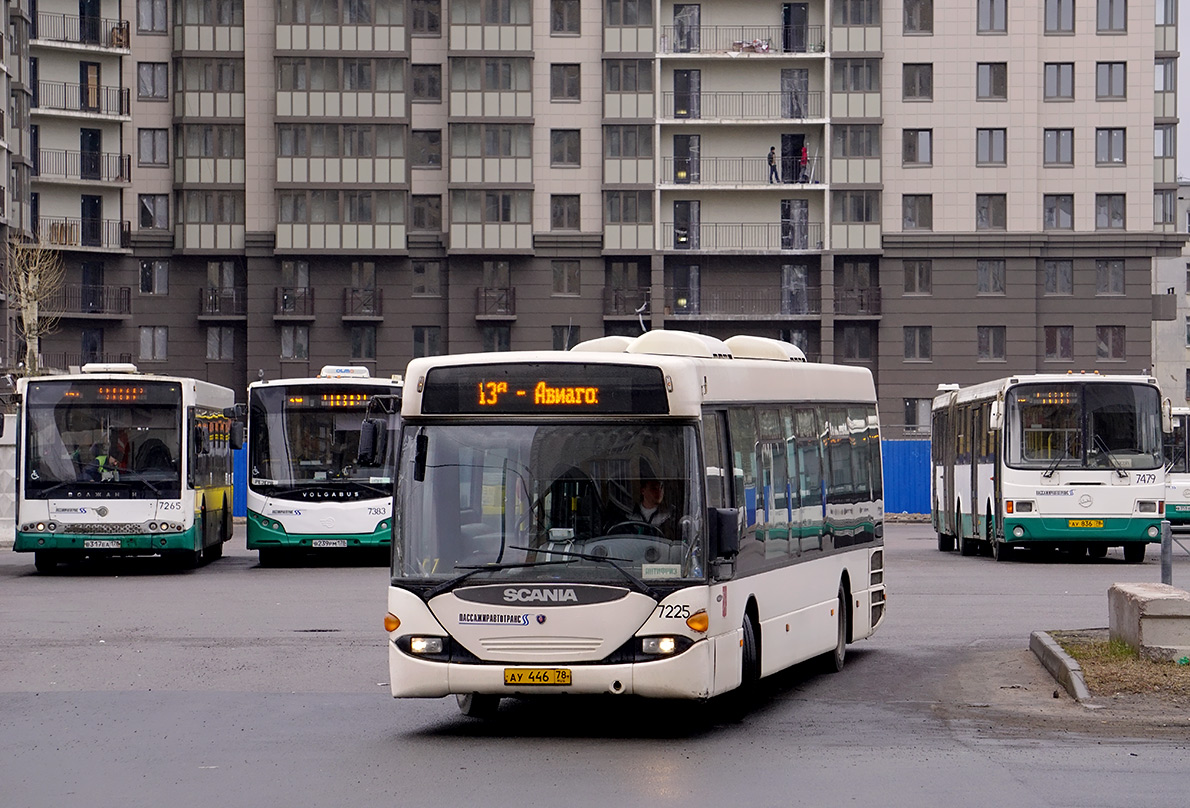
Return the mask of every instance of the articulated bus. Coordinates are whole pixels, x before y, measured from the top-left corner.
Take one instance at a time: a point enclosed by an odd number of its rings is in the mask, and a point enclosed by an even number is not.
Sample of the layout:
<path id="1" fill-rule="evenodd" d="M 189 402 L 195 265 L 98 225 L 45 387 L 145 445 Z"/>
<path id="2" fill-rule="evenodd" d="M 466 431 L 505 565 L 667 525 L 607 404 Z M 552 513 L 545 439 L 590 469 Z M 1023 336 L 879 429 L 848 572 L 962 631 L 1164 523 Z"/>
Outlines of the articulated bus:
<path id="1" fill-rule="evenodd" d="M 1188 459 L 1188 427 L 1190 427 L 1190 408 L 1175 406 L 1172 410 L 1172 430 L 1166 435 L 1165 446 L 1165 460 L 1166 472 L 1165 517 L 1175 529 L 1190 526 L 1190 459 Z"/>
<path id="2" fill-rule="evenodd" d="M 232 451 L 242 443 L 243 428 L 228 416 L 234 412 L 235 396 L 231 389 L 190 378 L 142 374 L 131 364 L 87 364 L 79 374 L 23 378 L 18 381 L 17 500 L 15 551 L 32 552 L 38 572 L 50 572 L 60 563 L 105 556 L 154 555 L 168 557 L 188 568 L 219 557 L 232 533 Z"/>
<path id="3" fill-rule="evenodd" d="M 300 554 L 341 550 L 386 551 L 390 544 L 395 440 L 387 439 L 397 430 L 402 383 L 400 378 L 372 378 L 367 368 L 325 366 L 317 377 L 261 381 L 249 384 L 248 435 L 247 549 L 258 551 L 260 563 L 266 566 L 294 559 Z"/>
<path id="4" fill-rule="evenodd" d="M 932 520 L 942 552 L 958 548 L 964 556 L 988 551 L 997 561 L 1007 559 L 1015 548 L 1065 549 L 1101 559 L 1111 546 L 1122 547 L 1126 562 L 1143 562 L 1147 544 L 1159 541 L 1165 491 L 1162 433 L 1169 428 L 1169 410 L 1153 377 L 1073 373 L 1013 376 L 961 389 L 943 385 L 932 406 Z"/>
<path id="5" fill-rule="evenodd" d="M 564 351 L 476 354 L 414 359 L 407 368 L 386 626 L 393 697 L 456 697 L 464 714 L 481 717 L 496 711 L 500 698 L 568 693 L 611 694 L 702 700 L 740 688 L 749 693 L 757 679 L 814 657 L 831 670 L 842 669 L 847 644 L 872 635 L 884 617 L 883 495 L 874 381 L 867 369 L 806 363 L 797 347 L 760 337 L 736 337 L 723 341 L 691 333 L 655 330 L 635 338 L 603 337 Z"/>

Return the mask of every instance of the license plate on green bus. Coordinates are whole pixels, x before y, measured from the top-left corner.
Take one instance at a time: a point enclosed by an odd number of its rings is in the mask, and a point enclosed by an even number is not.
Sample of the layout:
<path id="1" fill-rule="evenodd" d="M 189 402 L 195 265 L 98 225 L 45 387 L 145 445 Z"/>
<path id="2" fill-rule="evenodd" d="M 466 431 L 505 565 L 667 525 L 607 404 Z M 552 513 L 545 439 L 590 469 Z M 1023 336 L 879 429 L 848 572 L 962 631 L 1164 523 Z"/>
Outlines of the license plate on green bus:
<path id="1" fill-rule="evenodd" d="M 511 668 L 505 668 L 504 673 L 504 682 L 506 686 L 531 685 L 554 686 L 571 684 L 571 671 L 567 669 Z"/>
<path id="2" fill-rule="evenodd" d="M 84 549 L 121 549 L 122 545 L 120 540 L 100 540 L 86 539 L 84 542 Z"/>
<path id="3" fill-rule="evenodd" d="M 1103 528 L 1103 520 L 1093 519 L 1070 519 L 1068 522 L 1068 527 L 1073 528 Z"/>
<path id="4" fill-rule="evenodd" d="M 347 539 L 315 539 L 311 541 L 311 546 L 315 548 L 343 548 L 347 547 Z"/>

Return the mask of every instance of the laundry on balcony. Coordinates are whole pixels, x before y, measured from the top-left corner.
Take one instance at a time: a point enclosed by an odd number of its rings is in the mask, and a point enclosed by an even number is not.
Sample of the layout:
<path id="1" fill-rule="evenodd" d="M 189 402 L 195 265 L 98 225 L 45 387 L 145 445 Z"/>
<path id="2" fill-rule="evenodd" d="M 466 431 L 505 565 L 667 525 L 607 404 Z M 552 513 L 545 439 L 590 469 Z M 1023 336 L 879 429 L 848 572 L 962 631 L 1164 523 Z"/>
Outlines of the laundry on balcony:
<path id="1" fill-rule="evenodd" d="M 755 39 L 748 41 L 737 41 L 733 42 L 733 50 L 737 52 L 744 52 L 767 53 L 771 51 L 771 40 L 767 39 Z"/>

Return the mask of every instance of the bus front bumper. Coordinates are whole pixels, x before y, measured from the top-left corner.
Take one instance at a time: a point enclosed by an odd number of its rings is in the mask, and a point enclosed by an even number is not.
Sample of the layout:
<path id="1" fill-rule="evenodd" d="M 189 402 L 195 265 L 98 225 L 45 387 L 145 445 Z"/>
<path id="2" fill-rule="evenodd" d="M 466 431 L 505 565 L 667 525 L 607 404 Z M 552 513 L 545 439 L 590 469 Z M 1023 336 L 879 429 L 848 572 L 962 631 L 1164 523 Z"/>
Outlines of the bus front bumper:
<path id="1" fill-rule="evenodd" d="M 178 532 L 164 532 L 133 535 L 120 535 L 76 534 L 60 532 L 41 532 L 15 531 L 13 550 L 18 552 L 56 551 L 82 555 L 147 555 L 177 552 L 193 552 L 198 547 L 196 529 L 192 528 Z"/>
<path id="2" fill-rule="evenodd" d="M 1077 518 L 1069 516 L 1055 517 L 1039 517 L 1026 518 L 1004 517 L 1004 540 L 1008 543 L 1025 547 L 1031 543 L 1101 543 L 1120 544 L 1126 542 L 1160 542 L 1160 517 L 1097 517 Z"/>
<path id="3" fill-rule="evenodd" d="M 277 548 L 310 550 L 315 548 L 332 547 L 358 548 L 362 549 L 387 548 L 391 546 L 391 518 L 382 519 L 371 533 L 288 533 L 277 519 L 250 512 L 246 521 L 246 548 L 250 550 Z"/>

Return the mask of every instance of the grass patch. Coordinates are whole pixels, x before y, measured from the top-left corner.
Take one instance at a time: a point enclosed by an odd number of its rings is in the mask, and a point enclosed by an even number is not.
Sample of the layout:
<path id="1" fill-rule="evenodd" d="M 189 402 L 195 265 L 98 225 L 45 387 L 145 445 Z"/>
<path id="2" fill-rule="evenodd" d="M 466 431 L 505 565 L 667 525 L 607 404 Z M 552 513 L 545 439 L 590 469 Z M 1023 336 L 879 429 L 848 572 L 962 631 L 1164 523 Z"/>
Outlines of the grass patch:
<path id="1" fill-rule="evenodd" d="M 1182 665 L 1175 661 L 1161 662 L 1142 658 L 1125 642 L 1108 640 L 1105 632 L 1091 634 L 1083 632 L 1051 632 L 1051 636 L 1081 666 L 1088 689 L 1096 696 L 1112 696 L 1124 694 L 1155 694 L 1190 699 L 1190 664 Z"/>

